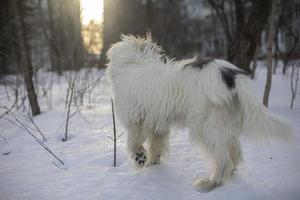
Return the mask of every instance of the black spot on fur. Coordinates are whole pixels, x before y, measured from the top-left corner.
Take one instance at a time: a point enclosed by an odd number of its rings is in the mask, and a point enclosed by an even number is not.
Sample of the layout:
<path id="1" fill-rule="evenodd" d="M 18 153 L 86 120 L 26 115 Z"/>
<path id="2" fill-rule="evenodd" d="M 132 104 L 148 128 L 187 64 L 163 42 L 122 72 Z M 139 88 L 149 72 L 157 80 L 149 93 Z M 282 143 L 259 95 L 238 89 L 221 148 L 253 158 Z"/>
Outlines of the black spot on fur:
<path id="1" fill-rule="evenodd" d="M 184 68 L 189 67 L 199 68 L 200 70 L 204 68 L 207 64 L 213 61 L 214 61 L 214 59 L 207 57 L 203 58 L 197 57 L 195 60 L 185 65 L 184 64 Z"/>
<path id="2" fill-rule="evenodd" d="M 220 69 L 221 75 L 224 82 L 229 89 L 231 89 L 235 88 L 235 76 L 240 74 L 247 75 L 244 71 L 236 69 L 226 68 L 225 67 Z"/>

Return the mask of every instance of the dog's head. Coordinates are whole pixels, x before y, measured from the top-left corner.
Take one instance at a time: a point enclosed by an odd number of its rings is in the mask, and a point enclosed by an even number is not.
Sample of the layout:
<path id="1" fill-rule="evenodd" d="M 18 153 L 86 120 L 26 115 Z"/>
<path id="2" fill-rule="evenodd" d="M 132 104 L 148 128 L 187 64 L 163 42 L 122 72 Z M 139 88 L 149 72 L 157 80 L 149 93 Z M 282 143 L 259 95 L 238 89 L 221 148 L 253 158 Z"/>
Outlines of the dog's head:
<path id="1" fill-rule="evenodd" d="M 107 57 L 110 62 L 113 63 L 124 64 L 137 62 L 137 60 L 148 59 L 146 58 L 158 59 L 162 57 L 162 49 L 158 46 L 152 40 L 151 34 L 147 33 L 146 37 L 142 37 L 130 35 L 121 35 L 121 41 L 116 43 L 111 46 L 107 53 Z"/>

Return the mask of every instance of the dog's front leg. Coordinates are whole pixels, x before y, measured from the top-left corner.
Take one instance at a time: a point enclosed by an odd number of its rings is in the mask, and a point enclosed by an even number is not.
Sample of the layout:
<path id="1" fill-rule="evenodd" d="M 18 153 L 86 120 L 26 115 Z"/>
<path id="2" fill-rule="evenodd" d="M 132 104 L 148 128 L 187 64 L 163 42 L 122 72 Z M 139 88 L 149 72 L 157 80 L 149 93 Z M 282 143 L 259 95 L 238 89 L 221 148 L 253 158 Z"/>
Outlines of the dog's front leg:
<path id="1" fill-rule="evenodd" d="M 143 146 L 145 139 L 146 138 L 141 129 L 139 126 L 132 126 L 127 129 L 128 130 L 127 143 L 127 148 L 130 156 L 134 161 L 137 167 L 142 167 L 146 164 L 147 156 L 146 150 Z"/>
<path id="2" fill-rule="evenodd" d="M 149 151 L 148 155 L 149 159 L 148 159 L 147 163 L 148 167 L 150 165 L 160 164 L 162 158 L 166 153 L 168 150 L 169 142 L 169 131 L 166 131 L 162 133 L 153 133 L 149 138 Z"/>

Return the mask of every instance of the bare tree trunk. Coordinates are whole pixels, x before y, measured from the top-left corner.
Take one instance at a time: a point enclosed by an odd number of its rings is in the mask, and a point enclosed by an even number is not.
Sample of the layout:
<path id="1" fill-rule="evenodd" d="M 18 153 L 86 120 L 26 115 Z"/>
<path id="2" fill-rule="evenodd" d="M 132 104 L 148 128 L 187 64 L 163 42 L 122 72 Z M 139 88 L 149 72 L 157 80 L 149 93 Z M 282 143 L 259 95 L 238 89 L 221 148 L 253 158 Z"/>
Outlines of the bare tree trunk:
<path id="1" fill-rule="evenodd" d="M 237 66 L 241 68 L 245 71 L 250 74 L 251 71 L 249 66 L 255 52 L 256 47 L 266 23 L 272 6 L 272 0 L 252 0 L 253 4 L 250 11 L 247 22 L 245 24 L 242 30 L 238 30 L 236 36 L 236 41 L 233 48 L 233 56 L 229 60 L 233 62 Z"/>
<path id="2" fill-rule="evenodd" d="M 291 90 L 292 96 L 291 98 L 290 109 L 293 109 L 294 103 L 295 97 L 296 99 L 297 91 L 299 76 L 299 67 L 296 62 L 292 67 L 291 80 L 290 82 L 291 86 Z M 294 79 L 295 67 L 297 71 L 296 74 L 295 82 L 294 83 Z"/>
<path id="3" fill-rule="evenodd" d="M 255 52 L 256 47 L 260 38 L 262 32 L 266 23 L 271 10 L 272 0 L 252 0 L 250 7 L 245 8 L 245 2 L 241 0 L 233 0 L 235 8 L 235 27 L 230 27 L 228 15 L 226 8 L 227 1 L 223 0 L 222 1 L 216 0 L 207 0 L 215 11 L 224 30 L 224 35 L 226 36 L 227 44 L 227 59 L 232 62 L 237 66 L 245 71 L 250 74 L 251 74 L 250 64 Z M 249 9 L 249 13 L 245 12 Z"/>
<path id="4" fill-rule="evenodd" d="M 297 52 L 299 45 L 300 38 L 299 29 L 297 25 L 293 22 L 296 22 L 298 18 L 298 11 L 295 7 L 295 12 L 291 12 L 293 7 L 292 8 L 293 4 L 297 1 L 291 0 L 280 0 L 280 9 L 278 9 L 279 12 L 277 13 L 278 17 L 278 27 L 276 27 L 277 31 L 283 33 L 284 35 L 285 44 L 284 48 L 280 49 L 281 47 L 278 42 L 274 43 L 276 44 L 276 51 L 278 52 L 280 59 L 284 60 L 283 61 L 283 64 L 282 73 L 285 74 L 287 69 L 289 65 L 290 58 L 297 54 L 299 52 Z"/>
<path id="5" fill-rule="evenodd" d="M 271 17 L 270 16 L 269 27 L 269 31 L 268 44 L 267 67 L 267 76 L 264 94 L 263 100 L 263 104 L 268 108 L 269 96 L 271 88 L 272 80 L 272 68 L 273 50 L 274 38 L 275 26 L 275 22 L 276 6 L 276 2 L 274 2 L 272 6 Z"/>
<path id="6" fill-rule="evenodd" d="M 58 50 L 56 49 L 58 48 L 56 38 L 54 38 L 56 32 L 55 29 L 53 15 L 53 4 L 52 6 L 53 1 L 49 0 L 47 0 L 48 11 L 49 23 L 50 36 L 49 40 L 50 52 L 50 57 L 52 65 L 52 69 L 56 71 L 60 75 L 62 74 L 62 70 L 61 67 L 62 63 L 59 61 L 61 60 L 61 56 Z"/>
<path id="7" fill-rule="evenodd" d="M 288 63 L 290 59 L 290 58 L 297 48 L 297 47 L 299 40 L 299 36 L 300 35 L 296 34 L 293 33 L 294 42 L 293 43 L 292 47 L 290 51 L 286 52 L 283 60 L 284 65 L 282 70 L 282 74 L 286 74 L 287 66 L 288 68 Z"/>
<path id="8" fill-rule="evenodd" d="M 273 70 L 273 74 L 276 74 L 277 69 L 278 65 L 279 56 L 278 52 L 279 54 L 278 50 L 277 45 L 278 47 L 278 28 L 276 28 L 275 35 L 275 47 L 274 52 L 275 50 L 274 54 L 275 52 L 274 58 L 275 62 L 274 63 Z"/>
<path id="9" fill-rule="evenodd" d="M 154 36 L 155 30 L 153 30 L 158 24 L 155 20 L 155 14 L 160 12 L 156 10 L 158 2 L 161 5 L 166 5 L 164 4 L 170 1 L 170 0 L 159 1 L 149 0 L 144 1 L 138 0 L 104 0 L 103 3 L 103 42 L 103 46 L 101 52 L 99 63 L 99 68 L 103 68 L 107 62 L 106 57 L 106 53 L 112 43 L 114 43 L 120 40 L 120 34 L 129 34 L 138 35 L 144 34 L 147 30 L 147 28 L 152 28 Z M 177 1 L 173 1 L 173 4 L 169 5 L 174 7 L 178 4 Z M 163 32 L 170 27 L 163 27 Z M 163 21 L 163 17 L 161 17 L 161 21 Z M 163 35 L 162 32 L 158 35 Z M 166 48 L 166 46 L 163 47 Z"/>
<path id="10" fill-rule="evenodd" d="M 225 8 L 225 1 L 208 0 L 209 3 L 215 11 L 218 18 L 221 24 L 226 38 L 227 54 L 227 59 L 229 59 L 231 54 L 232 54 L 232 50 L 233 42 L 234 42 L 233 38 L 235 34 L 235 28 L 231 27 L 230 26 L 230 21 L 228 18 Z M 235 7 L 236 23 L 238 28 L 240 28 L 243 26 L 244 22 L 243 7 L 241 3 L 241 0 L 236 0 L 234 1 Z"/>
<path id="11" fill-rule="evenodd" d="M 18 28 L 20 32 L 20 43 L 21 47 L 20 52 L 21 50 L 21 56 L 22 60 L 25 65 L 24 69 L 24 73 L 23 73 L 29 101 L 33 117 L 34 116 L 40 114 L 40 110 L 32 78 L 33 76 L 33 69 L 31 59 L 31 55 L 29 46 L 28 41 L 28 35 L 27 28 L 24 18 L 25 20 L 25 12 L 24 1 L 16 0 L 15 1 L 15 8 L 16 8 Z"/>

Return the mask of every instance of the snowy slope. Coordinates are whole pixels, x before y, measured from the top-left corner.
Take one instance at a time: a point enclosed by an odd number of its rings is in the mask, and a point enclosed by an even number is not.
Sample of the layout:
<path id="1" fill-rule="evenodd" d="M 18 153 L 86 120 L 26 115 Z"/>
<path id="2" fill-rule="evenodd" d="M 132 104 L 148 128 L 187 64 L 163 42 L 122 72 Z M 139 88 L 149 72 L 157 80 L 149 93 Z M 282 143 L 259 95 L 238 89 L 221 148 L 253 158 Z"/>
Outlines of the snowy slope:
<path id="1" fill-rule="evenodd" d="M 113 153 L 112 155 L 113 143 L 106 137 L 112 134 L 111 113 L 107 89 L 109 83 L 104 77 L 94 90 L 92 107 L 85 107 L 82 111 L 83 117 L 76 115 L 71 119 L 70 125 L 71 139 L 65 143 L 60 141 L 63 135 L 62 125 L 66 116 L 63 109 L 66 84 L 62 81 L 54 86 L 54 107 L 51 111 L 46 105 L 46 101 L 41 99 L 43 114 L 34 118 L 36 123 L 45 134 L 48 140 L 46 144 L 66 163 L 62 170 L 53 165 L 54 158 L 46 152 L 27 134 L 22 130 L 12 125 L 6 121 L 0 120 L 0 200 L 50 200 L 54 199 L 83 200 L 94 200 L 135 199 L 139 200 L 156 199 L 172 200 L 213 199 L 231 200 L 238 199 L 294 199 L 300 199 L 300 91 L 298 94 L 293 111 L 289 109 L 290 95 L 289 78 L 278 74 L 274 76 L 270 100 L 270 109 L 275 113 L 289 120 L 291 124 L 295 127 L 294 146 L 289 148 L 276 142 L 268 148 L 259 147 L 243 140 L 244 161 L 237 171 L 232 180 L 228 181 L 224 185 L 209 193 L 199 193 L 192 186 L 193 181 L 207 173 L 207 167 L 200 151 L 190 145 L 187 131 L 174 129 L 172 133 L 169 158 L 161 165 L 138 170 L 134 166 L 127 158 L 125 146 L 126 134 L 121 137 L 118 144 L 117 167 L 112 167 Z M 252 82 L 257 92 L 262 97 L 264 87 L 265 71 L 262 67 L 257 70 L 257 78 Z M 117 123 L 119 134 L 123 131 L 121 124 Z M 1 85 L 0 94 L 4 93 Z"/>

